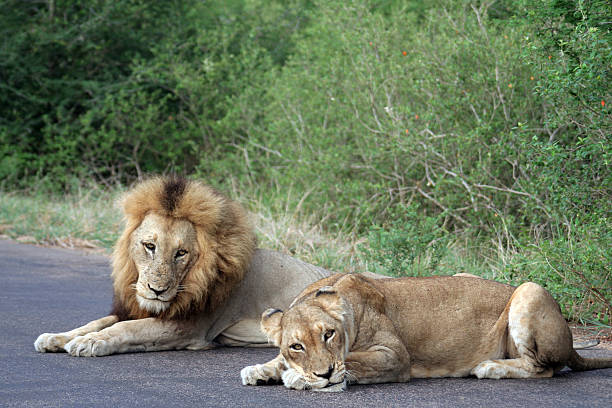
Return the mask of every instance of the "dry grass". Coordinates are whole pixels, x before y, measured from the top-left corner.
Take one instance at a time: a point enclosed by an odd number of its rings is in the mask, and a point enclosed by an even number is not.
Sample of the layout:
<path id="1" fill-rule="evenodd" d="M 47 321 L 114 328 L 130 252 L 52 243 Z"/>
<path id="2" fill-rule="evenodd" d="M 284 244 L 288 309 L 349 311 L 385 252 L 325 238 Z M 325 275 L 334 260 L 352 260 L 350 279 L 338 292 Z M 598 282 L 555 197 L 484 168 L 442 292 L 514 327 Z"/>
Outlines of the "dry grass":
<path id="1" fill-rule="evenodd" d="M 83 191 L 73 195 L 61 196 L 50 196 L 39 193 L 28 195 L 0 192 L 0 234 L 24 243 L 33 243 L 71 248 L 96 249 L 103 249 L 107 253 L 118 236 L 121 228 L 121 217 L 114 204 L 118 192 L 110 192 L 99 190 L 91 190 L 87 192 Z"/>
<path id="2" fill-rule="evenodd" d="M 365 271 L 365 264 L 359 252 L 359 247 L 366 239 L 358 237 L 353 231 L 342 231 L 333 235 L 325 230 L 325 214 L 307 214 L 302 210 L 301 205 L 308 194 L 300 197 L 292 197 L 291 191 L 285 194 L 277 192 L 267 195 L 266 200 L 254 194 L 246 194 L 234 186 L 230 195 L 248 208 L 252 215 L 260 247 L 272 249 L 289 254 L 307 262 L 338 272 L 360 272 Z"/>
<path id="3" fill-rule="evenodd" d="M 32 194 L 0 193 L 0 235 L 25 243 L 100 251 L 109 253 L 122 228 L 120 209 L 114 204 L 121 191 L 111 191 L 96 188 L 89 190 L 82 190 L 72 195 L 50 197 L 43 194 Z M 231 195 L 246 206 L 251 213 L 255 225 L 260 247 L 277 250 L 332 270 L 348 272 L 363 271 L 365 267 L 358 254 L 357 245 L 364 242 L 350 233 L 332 236 L 324 231 L 322 224 L 315 216 L 302 214 L 299 205 L 291 210 L 291 198 L 283 199 L 277 198 L 277 202 L 269 208 L 260 200 L 248 199 L 238 191 L 232 191 Z"/>

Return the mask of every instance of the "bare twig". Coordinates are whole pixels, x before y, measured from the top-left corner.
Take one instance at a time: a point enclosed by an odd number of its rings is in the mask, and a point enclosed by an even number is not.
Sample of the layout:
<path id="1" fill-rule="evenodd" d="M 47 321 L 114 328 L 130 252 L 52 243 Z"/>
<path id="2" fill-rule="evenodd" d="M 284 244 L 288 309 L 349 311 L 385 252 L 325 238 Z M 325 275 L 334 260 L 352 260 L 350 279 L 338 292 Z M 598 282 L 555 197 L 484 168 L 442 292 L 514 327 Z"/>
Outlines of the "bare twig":
<path id="1" fill-rule="evenodd" d="M 515 194 L 525 196 L 535 199 L 536 199 L 534 196 L 528 193 L 523 192 L 507 188 L 502 188 L 494 186 L 479 184 L 475 184 L 472 186 L 479 188 L 485 188 Z"/>
<path id="2" fill-rule="evenodd" d="M 419 185 L 417 183 L 416 189 L 422 196 L 426 198 L 432 202 L 437 206 L 454 218 L 459 221 L 463 224 L 467 226 L 471 226 L 471 224 L 459 215 L 455 214 L 443 205 L 437 200 L 421 189 Z"/>

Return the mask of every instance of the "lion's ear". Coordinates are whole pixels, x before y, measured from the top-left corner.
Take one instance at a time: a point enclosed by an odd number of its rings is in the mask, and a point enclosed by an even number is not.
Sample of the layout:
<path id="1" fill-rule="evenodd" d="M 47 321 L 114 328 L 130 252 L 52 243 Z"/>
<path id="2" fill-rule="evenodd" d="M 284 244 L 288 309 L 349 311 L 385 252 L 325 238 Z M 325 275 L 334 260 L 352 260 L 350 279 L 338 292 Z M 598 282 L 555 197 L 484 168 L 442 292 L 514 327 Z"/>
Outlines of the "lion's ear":
<path id="1" fill-rule="evenodd" d="M 278 309 L 274 309 L 270 308 L 263 312 L 261 319 L 261 328 L 268 338 L 271 343 L 280 348 L 281 336 L 281 321 L 283 314 L 282 310 Z"/>

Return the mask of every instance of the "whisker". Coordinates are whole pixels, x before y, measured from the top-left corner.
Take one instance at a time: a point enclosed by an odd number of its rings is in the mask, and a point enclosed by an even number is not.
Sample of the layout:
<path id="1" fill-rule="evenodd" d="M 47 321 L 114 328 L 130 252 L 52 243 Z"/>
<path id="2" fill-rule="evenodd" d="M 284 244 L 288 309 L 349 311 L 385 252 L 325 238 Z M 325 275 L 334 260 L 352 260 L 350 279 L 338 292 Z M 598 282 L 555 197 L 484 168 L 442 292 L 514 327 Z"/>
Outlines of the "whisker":
<path id="1" fill-rule="evenodd" d="M 357 381 L 357 377 L 352 373 L 348 370 L 346 370 L 345 373 L 345 377 L 347 381 L 347 383 L 356 383 Z"/>

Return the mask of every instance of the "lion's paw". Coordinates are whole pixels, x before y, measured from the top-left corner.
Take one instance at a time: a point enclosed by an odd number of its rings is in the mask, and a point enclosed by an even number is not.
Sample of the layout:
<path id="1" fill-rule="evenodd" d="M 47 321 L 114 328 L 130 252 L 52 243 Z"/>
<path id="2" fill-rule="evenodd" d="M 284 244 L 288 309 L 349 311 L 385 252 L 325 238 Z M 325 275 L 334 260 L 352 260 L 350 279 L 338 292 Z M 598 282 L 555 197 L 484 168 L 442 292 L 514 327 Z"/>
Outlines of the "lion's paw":
<path id="1" fill-rule="evenodd" d="M 107 339 L 99 338 L 96 333 L 91 333 L 86 335 L 77 337 L 67 343 L 64 347 L 67 353 L 73 356 L 82 356 L 86 357 L 105 356 L 111 354 L 114 352 L 112 345 Z"/>
<path id="2" fill-rule="evenodd" d="M 38 337 L 34 343 L 34 346 L 37 351 L 42 353 L 47 352 L 63 352 L 65 344 L 70 340 L 69 336 L 68 336 L 63 333 L 43 333 Z"/>
<path id="3" fill-rule="evenodd" d="M 309 387 L 306 381 L 303 376 L 299 374 L 296 370 L 290 368 L 283 372 L 282 376 L 282 380 L 286 388 L 301 390 L 308 389 Z"/>

